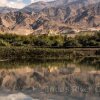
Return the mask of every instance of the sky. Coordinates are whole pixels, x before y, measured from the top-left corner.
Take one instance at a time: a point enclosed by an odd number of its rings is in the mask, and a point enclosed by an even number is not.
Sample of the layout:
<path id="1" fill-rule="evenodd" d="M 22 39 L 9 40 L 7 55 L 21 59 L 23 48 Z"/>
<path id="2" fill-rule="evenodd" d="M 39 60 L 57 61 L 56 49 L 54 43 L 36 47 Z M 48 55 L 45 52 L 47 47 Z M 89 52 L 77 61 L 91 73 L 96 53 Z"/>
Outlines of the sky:
<path id="1" fill-rule="evenodd" d="M 50 0 L 0 0 L 0 7 L 7 7 L 5 6 L 15 8 L 21 8 L 25 7 L 25 6 L 38 1 L 52 1 Z"/>

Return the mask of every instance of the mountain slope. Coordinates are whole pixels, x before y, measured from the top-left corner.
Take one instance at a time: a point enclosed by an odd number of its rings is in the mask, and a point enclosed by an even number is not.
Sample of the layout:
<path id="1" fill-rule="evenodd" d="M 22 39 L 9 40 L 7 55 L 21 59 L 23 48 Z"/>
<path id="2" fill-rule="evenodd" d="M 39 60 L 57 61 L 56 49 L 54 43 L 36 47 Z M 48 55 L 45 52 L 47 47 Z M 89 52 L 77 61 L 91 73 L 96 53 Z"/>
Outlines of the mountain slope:
<path id="1" fill-rule="evenodd" d="M 6 13 L 18 11 L 18 9 L 6 7 L 0 7 L 0 13 Z"/>
<path id="2" fill-rule="evenodd" d="M 27 12 L 36 12 L 34 13 L 39 12 L 45 8 L 57 7 L 55 8 L 62 6 L 67 6 L 73 4 L 75 5 L 76 3 L 78 6 L 79 7 L 86 6 L 92 4 L 94 4 L 100 2 L 100 0 L 55 0 L 50 2 L 38 1 L 40 2 L 33 3 L 28 6 L 27 6 L 20 11 Z"/>
<path id="3" fill-rule="evenodd" d="M 75 30 L 86 29 L 88 30 L 89 28 L 100 29 L 100 4 L 99 0 L 95 0 L 95 2 L 91 2 L 91 0 L 55 0 L 57 1 L 47 2 L 37 2 L 30 5 L 16 12 L 12 12 L 3 14 L 0 15 L 0 28 L 1 32 L 4 32 L 21 34 L 25 35 L 30 34 L 35 34 L 54 33 L 52 34 L 57 33 L 62 32 L 60 33 L 66 32 L 70 29 L 71 30 Z"/>

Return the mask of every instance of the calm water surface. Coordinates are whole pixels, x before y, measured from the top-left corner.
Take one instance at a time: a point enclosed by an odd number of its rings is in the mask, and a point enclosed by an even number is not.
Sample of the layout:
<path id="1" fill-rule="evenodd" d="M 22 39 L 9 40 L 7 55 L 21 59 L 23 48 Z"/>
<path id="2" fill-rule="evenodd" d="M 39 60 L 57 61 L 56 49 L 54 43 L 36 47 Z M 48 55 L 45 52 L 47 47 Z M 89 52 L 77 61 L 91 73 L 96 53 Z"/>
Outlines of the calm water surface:
<path id="1" fill-rule="evenodd" d="M 0 100 L 2 99 L 3 100 L 99 100 L 100 98 L 100 58 L 77 58 L 77 59 L 61 61 L 49 61 L 45 60 L 41 61 L 31 61 L 33 60 L 25 61 L 26 60 L 18 61 L 14 61 L 16 60 L 11 61 L 7 61 L 5 62 L 1 61 L 0 64 Z"/>

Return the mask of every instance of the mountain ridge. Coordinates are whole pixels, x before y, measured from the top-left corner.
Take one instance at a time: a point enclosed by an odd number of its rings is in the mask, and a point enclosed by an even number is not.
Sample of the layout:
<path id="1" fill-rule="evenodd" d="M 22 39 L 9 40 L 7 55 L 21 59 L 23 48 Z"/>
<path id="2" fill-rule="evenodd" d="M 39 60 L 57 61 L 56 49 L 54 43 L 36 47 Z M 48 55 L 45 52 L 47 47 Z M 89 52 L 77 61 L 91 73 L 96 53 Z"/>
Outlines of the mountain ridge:
<path id="1" fill-rule="evenodd" d="M 97 30 L 100 29 L 100 2 L 98 2 L 99 0 L 94 1 L 96 2 L 91 3 L 90 0 L 69 0 L 55 0 L 57 1 L 45 2 L 37 2 L 30 5 L 18 11 L 5 13 L 1 13 L 0 16 L 0 30 L 1 32 L 14 33 L 25 35 L 30 34 L 42 34 L 53 33 L 51 34 L 62 32 L 60 33 L 66 32 L 64 33 L 68 32 L 69 29 L 74 30 L 80 30 L 92 28 L 97 29 Z M 84 5 L 84 2 L 87 2 L 87 5 Z M 59 3 L 56 3 L 57 2 Z M 89 6 L 88 4 L 89 3 Z M 28 7 L 30 8 L 27 8 Z"/>
<path id="2" fill-rule="evenodd" d="M 19 10 L 17 8 L 5 7 L 0 7 L 0 13 L 4 13 L 15 12 Z"/>

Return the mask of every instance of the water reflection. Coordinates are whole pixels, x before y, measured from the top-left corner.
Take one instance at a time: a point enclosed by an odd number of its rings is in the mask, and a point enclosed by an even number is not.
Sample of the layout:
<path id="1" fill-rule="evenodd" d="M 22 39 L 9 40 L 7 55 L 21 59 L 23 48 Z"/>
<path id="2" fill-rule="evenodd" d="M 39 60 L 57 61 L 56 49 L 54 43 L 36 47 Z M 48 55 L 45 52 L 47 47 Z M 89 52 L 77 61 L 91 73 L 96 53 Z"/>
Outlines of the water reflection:
<path id="1" fill-rule="evenodd" d="M 50 100 L 48 99 L 55 100 L 67 100 L 65 99 L 74 100 L 90 100 L 89 98 L 92 97 L 91 100 L 95 100 L 99 100 L 100 92 L 100 69 L 99 71 L 100 65 L 100 58 L 79 58 L 77 59 L 65 61 L 22 61 L 16 61 L 0 62 L 0 87 L 1 91 L 3 91 L 7 89 L 11 92 L 22 92 L 29 95 L 34 98 L 36 98 L 40 100 Z"/>

